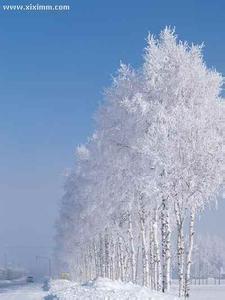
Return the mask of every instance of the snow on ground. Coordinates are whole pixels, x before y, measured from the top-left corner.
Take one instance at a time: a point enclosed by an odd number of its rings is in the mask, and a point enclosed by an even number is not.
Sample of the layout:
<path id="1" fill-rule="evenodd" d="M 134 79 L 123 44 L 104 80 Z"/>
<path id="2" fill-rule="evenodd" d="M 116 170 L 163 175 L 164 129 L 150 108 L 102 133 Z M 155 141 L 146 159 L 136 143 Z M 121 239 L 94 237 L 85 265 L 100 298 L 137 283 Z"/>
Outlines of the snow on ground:
<path id="1" fill-rule="evenodd" d="M 63 280 L 55 280 L 51 281 L 51 288 L 50 292 L 43 292 L 41 284 L 29 284 L 0 287 L 0 300 L 104 300 L 159 300 L 172 300 L 179 299 L 172 295 L 165 295 L 160 293 L 152 292 L 150 289 L 129 283 L 122 283 L 118 281 L 112 281 L 108 279 L 99 278 L 84 285 L 80 285 L 71 281 Z M 225 300 L 225 285 L 203 285 L 197 286 L 193 285 L 191 291 L 191 295 L 190 300 Z M 177 289 L 173 286 L 173 293 Z M 57 294 L 57 298 L 53 296 Z"/>
<path id="2" fill-rule="evenodd" d="M 172 300 L 179 299 L 175 295 L 177 288 L 175 285 L 172 289 L 171 295 L 165 295 L 161 293 L 152 292 L 150 289 L 146 288 L 130 283 L 122 283 L 119 281 L 112 281 L 108 279 L 98 278 L 97 280 L 91 281 L 86 284 L 82 285 L 72 282 L 65 280 L 55 280 L 51 281 L 50 295 L 57 295 L 58 298 L 50 298 L 48 299 L 69 300 L 128 300 Z M 225 300 L 225 285 L 193 285 L 191 288 L 191 295 L 190 300 Z"/>
<path id="3" fill-rule="evenodd" d="M 0 288 L 0 300 L 44 300 L 47 293 L 43 291 L 41 285 L 39 284 L 25 284 L 27 285 L 19 286 L 21 285 L 16 286 L 12 286 L 3 288 Z M 49 299 L 53 299 L 51 298 L 48 299 L 51 300 Z"/>
<path id="4" fill-rule="evenodd" d="M 50 291 L 53 295 L 57 295 L 59 300 L 101 300 L 139 300 L 175 300 L 179 298 L 171 295 L 165 295 L 161 293 L 153 292 L 150 289 L 129 283 L 122 283 L 119 281 L 113 281 L 109 279 L 103 278 L 99 278 L 95 280 L 87 283 L 88 284 L 81 285 L 64 280 L 56 280 L 51 282 L 51 286 Z"/>
<path id="5" fill-rule="evenodd" d="M 190 300 L 224 300 L 225 298 L 225 285 L 205 285 L 195 286 L 195 285 L 191 287 L 191 295 Z"/>

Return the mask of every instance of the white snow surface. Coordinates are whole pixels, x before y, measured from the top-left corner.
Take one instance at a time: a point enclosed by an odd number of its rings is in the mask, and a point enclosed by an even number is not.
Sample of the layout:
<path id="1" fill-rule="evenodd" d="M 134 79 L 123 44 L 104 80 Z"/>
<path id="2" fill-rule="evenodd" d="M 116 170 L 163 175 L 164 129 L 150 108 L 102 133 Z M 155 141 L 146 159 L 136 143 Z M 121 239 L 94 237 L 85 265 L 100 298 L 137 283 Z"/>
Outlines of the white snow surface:
<path id="1" fill-rule="evenodd" d="M 191 293 L 190 300 L 224 300 L 225 298 L 225 285 L 223 284 L 221 285 L 208 285 L 192 286 L 191 289 Z"/>
<path id="2" fill-rule="evenodd" d="M 123 283 L 119 281 L 113 281 L 109 279 L 103 278 L 97 278 L 96 280 L 90 281 L 88 283 L 81 285 L 77 283 L 72 282 L 65 280 L 55 280 L 51 281 L 50 294 L 57 296 L 59 300 L 107 300 L 157 300 L 177 300 L 178 298 L 172 295 L 167 295 L 157 292 L 153 292 L 151 289 L 129 283 Z"/>
<path id="3" fill-rule="evenodd" d="M 80 285 L 71 281 L 61 280 L 51 280 L 51 288 L 50 292 L 43 292 L 41 284 L 29 284 L 0 287 L 0 300 L 79 300 L 116 300 L 136 300 L 140 299 L 156 300 L 173 300 L 178 299 L 172 295 L 165 295 L 160 293 L 152 292 L 150 289 L 129 283 L 123 283 L 100 278 L 84 285 Z M 191 288 L 191 295 L 190 300 L 225 300 L 225 284 L 219 285 L 205 285 L 195 286 L 194 284 Z M 174 296 L 177 291 L 177 287 L 174 285 L 172 289 Z"/>

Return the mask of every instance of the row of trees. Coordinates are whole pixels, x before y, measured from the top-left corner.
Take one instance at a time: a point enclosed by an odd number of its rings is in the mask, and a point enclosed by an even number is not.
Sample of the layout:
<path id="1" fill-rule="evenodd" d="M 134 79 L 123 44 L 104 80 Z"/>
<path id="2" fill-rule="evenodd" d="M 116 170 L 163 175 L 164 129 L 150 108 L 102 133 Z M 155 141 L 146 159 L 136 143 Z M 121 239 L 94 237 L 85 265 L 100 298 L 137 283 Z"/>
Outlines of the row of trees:
<path id="1" fill-rule="evenodd" d="M 176 241 L 177 270 L 179 281 L 179 296 L 189 296 L 192 253 L 194 238 L 194 227 L 196 216 L 211 202 L 216 200 L 224 185 L 225 153 L 224 149 L 225 127 L 225 110 L 220 94 L 223 82 L 222 76 L 215 71 L 207 68 L 202 59 L 201 47 L 179 42 L 173 30 L 166 28 L 157 39 L 149 35 L 144 55 L 144 64 L 138 71 L 122 63 L 110 89 L 106 90 L 106 96 L 96 115 L 96 130 L 86 144 L 78 147 L 76 153 L 76 167 L 68 176 L 65 186 L 65 191 L 57 224 L 56 249 L 56 256 L 62 269 L 68 267 L 75 280 L 87 280 L 100 276 L 140 283 L 153 289 L 166 292 L 170 289 L 171 273 L 171 243 Z"/>

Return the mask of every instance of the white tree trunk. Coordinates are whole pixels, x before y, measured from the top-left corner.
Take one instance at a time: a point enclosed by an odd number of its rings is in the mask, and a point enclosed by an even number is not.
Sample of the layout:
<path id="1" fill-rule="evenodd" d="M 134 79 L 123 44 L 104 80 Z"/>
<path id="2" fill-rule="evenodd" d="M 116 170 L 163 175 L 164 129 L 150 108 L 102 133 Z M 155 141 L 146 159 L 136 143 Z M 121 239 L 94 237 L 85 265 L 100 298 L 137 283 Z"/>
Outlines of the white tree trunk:
<path id="1" fill-rule="evenodd" d="M 154 290 L 156 290 L 155 279 L 155 269 L 154 252 L 154 238 L 153 227 L 153 223 L 152 218 L 150 222 L 149 237 L 149 286 Z"/>
<path id="2" fill-rule="evenodd" d="M 105 266 L 105 277 L 110 278 L 110 257 L 109 250 L 110 252 L 109 247 L 109 236 L 107 228 L 105 231 L 104 238 L 104 248 L 105 252 L 104 250 Z"/>
<path id="3" fill-rule="evenodd" d="M 162 242 L 162 268 L 163 272 L 162 277 L 162 292 L 168 292 L 170 288 L 170 264 L 171 266 L 170 239 L 171 235 L 170 228 L 170 224 L 169 215 L 168 202 L 167 198 L 162 200 L 161 221 Z"/>
<path id="4" fill-rule="evenodd" d="M 128 212 L 128 233 L 129 237 L 130 251 L 130 258 L 131 276 L 131 281 L 134 283 L 136 283 L 136 265 L 135 252 L 134 243 L 133 228 L 131 216 L 131 214 L 132 213 Z"/>
<path id="5" fill-rule="evenodd" d="M 121 281 L 124 281 L 125 277 L 124 274 L 125 276 L 124 271 L 124 265 L 123 250 L 122 243 L 122 239 L 119 235 L 118 240 L 118 248 L 119 264 L 119 279 L 120 277 Z"/>
<path id="6" fill-rule="evenodd" d="M 146 239 L 145 221 L 145 211 L 143 206 L 142 206 L 139 213 L 140 217 L 140 227 L 141 231 L 142 247 L 142 259 L 143 277 L 143 281 L 142 281 L 144 286 L 148 286 L 149 272 L 148 267 L 149 267 L 147 250 Z"/>
<path id="7" fill-rule="evenodd" d="M 165 199 L 162 200 L 161 217 L 161 239 L 162 243 L 161 247 L 162 255 L 162 292 L 165 292 L 166 290 L 166 254 L 165 243 L 166 245 L 166 229 L 165 212 L 166 208 Z"/>
<path id="8" fill-rule="evenodd" d="M 87 258 L 88 260 L 87 256 L 87 255 L 88 254 L 84 253 L 84 281 L 87 282 L 88 280 L 88 263 Z"/>
<path id="9" fill-rule="evenodd" d="M 138 275 L 139 267 L 138 269 L 139 264 L 139 260 L 140 246 L 137 247 L 136 260 L 136 265 L 135 278 L 135 282 L 138 283 Z M 140 241 L 140 236 L 138 240 L 138 246 Z"/>
<path id="10" fill-rule="evenodd" d="M 104 250 L 104 243 L 101 233 L 99 236 L 99 255 L 100 271 L 100 275 L 101 277 L 105 277 L 105 265 Z"/>
<path id="11" fill-rule="evenodd" d="M 95 267 L 95 277 L 98 277 L 100 272 L 99 271 L 98 256 L 96 244 L 96 242 L 97 241 L 93 240 L 93 251 Z"/>
<path id="12" fill-rule="evenodd" d="M 93 256 L 92 247 L 90 246 L 92 246 L 91 244 L 88 248 L 87 252 L 88 251 L 87 259 L 88 258 L 87 260 L 88 264 L 88 280 L 94 279 L 93 278 L 93 267 L 94 269 L 93 260 Z"/>
<path id="13" fill-rule="evenodd" d="M 160 291 L 161 289 L 161 263 L 159 246 L 158 237 L 158 211 L 159 210 L 155 209 L 154 214 L 153 228 L 154 244 L 154 258 L 155 272 L 155 277 L 154 281 L 155 281 L 156 290 Z"/>
<path id="14" fill-rule="evenodd" d="M 179 206 L 176 202 L 175 204 L 175 211 L 177 226 L 177 256 L 178 268 L 179 288 L 179 297 L 182 297 L 184 294 L 184 248 L 185 244 L 184 246 L 183 220 L 182 218 L 181 211 L 179 210 Z"/>
<path id="15" fill-rule="evenodd" d="M 185 296 L 186 298 L 190 296 L 190 275 L 192 259 L 192 255 L 194 240 L 194 229 L 195 215 L 195 211 L 193 210 L 192 209 L 190 217 L 189 230 L 189 246 L 187 254 L 186 262 L 186 266 L 185 283 Z"/>
<path id="16" fill-rule="evenodd" d="M 184 295 L 184 239 L 183 226 L 181 223 L 178 228 L 178 263 L 179 281 L 179 295 L 180 297 Z"/>
<path id="17" fill-rule="evenodd" d="M 115 246 L 113 236 L 111 237 L 110 250 L 110 277 L 113 281 L 115 278 Z"/>

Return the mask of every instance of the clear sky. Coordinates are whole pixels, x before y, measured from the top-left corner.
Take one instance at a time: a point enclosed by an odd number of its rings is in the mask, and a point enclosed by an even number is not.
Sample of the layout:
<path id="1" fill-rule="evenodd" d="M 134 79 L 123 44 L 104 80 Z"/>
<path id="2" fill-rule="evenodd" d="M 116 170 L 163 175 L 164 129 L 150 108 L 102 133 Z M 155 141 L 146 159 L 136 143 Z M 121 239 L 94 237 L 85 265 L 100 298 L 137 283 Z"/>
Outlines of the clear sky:
<path id="1" fill-rule="evenodd" d="M 93 128 L 93 114 L 102 98 L 102 89 L 111 83 L 111 75 L 115 73 L 120 61 L 136 66 L 140 65 L 148 31 L 156 34 L 167 25 L 175 26 L 180 38 L 195 43 L 205 43 L 204 55 L 208 65 L 225 74 L 225 2 L 221 0 L 192 0 L 186 1 L 138 0 L 67 0 L 41 0 L 37 3 L 71 4 L 71 12 L 4 12 L 0 9 L 0 215 L 0 263 L 3 262 L 3 254 L 7 253 L 7 259 L 19 263 L 18 253 L 31 261 L 35 254 L 46 253 L 52 245 L 53 226 L 57 213 L 59 200 L 62 194 L 63 176 L 65 170 L 73 165 L 74 151 L 76 145 L 85 141 Z M 223 203 L 219 212 L 206 214 L 202 219 L 201 231 L 215 231 L 225 237 L 225 207 Z M 1 4 L 28 4 L 33 1 L 19 0 L 1 0 Z M 216 228 L 220 224 L 220 229 Z"/>

